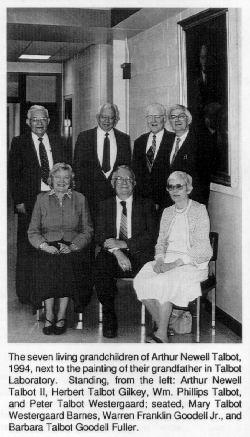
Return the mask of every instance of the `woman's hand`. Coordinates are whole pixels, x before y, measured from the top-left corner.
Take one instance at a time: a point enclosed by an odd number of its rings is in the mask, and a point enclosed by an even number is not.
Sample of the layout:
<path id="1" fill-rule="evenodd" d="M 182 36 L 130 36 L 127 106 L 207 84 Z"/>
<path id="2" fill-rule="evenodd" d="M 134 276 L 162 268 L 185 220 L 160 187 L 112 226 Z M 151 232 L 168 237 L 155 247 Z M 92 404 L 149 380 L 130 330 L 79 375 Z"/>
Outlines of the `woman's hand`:
<path id="1" fill-rule="evenodd" d="M 153 267 L 154 272 L 158 273 L 158 274 L 162 272 L 161 270 L 162 266 L 164 263 L 164 262 L 163 258 L 158 258 L 154 266 Z"/>
<path id="2" fill-rule="evenodd" d="M 42 250 L 43 250 L 48 253 L 55 255 L 58 255 L 59 253 L 58 249 L 56 247 L 52 246 L 50 246 L 46 244 L 46 245 L 43 246 Z"/>
<path id="3" fill-rule="evenodd" d="M 67 254 L 71 252 L 71 250 L 68 245 L 67 245 L 63 243 L 59 243 L 60 247 L 59 253 L 62 254 Z"/>

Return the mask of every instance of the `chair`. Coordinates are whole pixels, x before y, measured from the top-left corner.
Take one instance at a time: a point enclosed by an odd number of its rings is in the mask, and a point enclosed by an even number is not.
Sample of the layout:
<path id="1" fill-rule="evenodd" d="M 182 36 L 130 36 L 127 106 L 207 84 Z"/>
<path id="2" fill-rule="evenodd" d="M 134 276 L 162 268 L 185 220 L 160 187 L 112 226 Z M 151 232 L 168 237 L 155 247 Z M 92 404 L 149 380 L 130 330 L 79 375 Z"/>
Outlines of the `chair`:
<path id="1" fill-rule="evenodd" d="M 216 299 L 216 283 L 217 285 L 216 276 L 216 265 L 218 249 L 218 241 L 219 237 L 218 233 L 214 232 L 210 232 L 209 234 L 211 246 L 213 250 L 213 254 L 210 260 L 209 265 L 209 274 L 207 280 L 201 282 L 201 291 L 202 295 L 193 301 L 189 303 L 188 308 L 184 308 L 175 306 L 173 308 L 181 309 L 190 311 L 193 317 L 195 316 L 197 317 L 196 324 L 196 342 L 199 343 L 200 341 L 200 329 L 201 307 L 201 299 L 206 298 L 209 292 L 212 291 L 212 329 L 215 329 L 215 321 Z"/>

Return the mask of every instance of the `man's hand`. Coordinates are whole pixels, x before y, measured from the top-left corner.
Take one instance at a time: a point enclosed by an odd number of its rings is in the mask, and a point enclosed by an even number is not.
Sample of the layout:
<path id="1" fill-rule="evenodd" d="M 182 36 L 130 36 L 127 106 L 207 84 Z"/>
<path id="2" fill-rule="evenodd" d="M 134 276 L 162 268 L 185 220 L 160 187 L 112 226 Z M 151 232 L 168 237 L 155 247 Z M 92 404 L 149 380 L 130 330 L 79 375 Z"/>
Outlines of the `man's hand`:
<path id="1" fill-rule="evenodd" d="M 25 204 L 23 203 L 19 204 L 18 205 L 17 203 L 16 208 L 18 212 L 23 214 L 27 214 L 25 206 Z"/>
<path id="2" fill-rule="evenodd" d="M 59 243 L 60 247 L 59 253 L 62 254 L 67 254 L 71 252 L 71 250 L 68 245 L 61 243 Z"/>
<path id="3" fill-rule="evenodd" d="M 45 246 L 41 249 L 48 253 L 55 255 L 59 255 L 59 252 L 57 248 L 53 246 L 45 245 L 43 245 Z"/>
<path id="4" fill-rule="evenodd" d="M 114 255 L 117 259 L 119 265 L 123 271 L 131 271 L 132 269 L 131 263 L 129 259 L 122 251 L 118 250 L 117 250 L 113 252 Z"/>
<path id="5" fill-rule="evenodd" d="M 113 238 L 108 238 L 104 243 L 104 248 L 107 249 L 115 249 L 113 248 L 126 249 L 127 247 L 127 245 L 125 241 Z"/>

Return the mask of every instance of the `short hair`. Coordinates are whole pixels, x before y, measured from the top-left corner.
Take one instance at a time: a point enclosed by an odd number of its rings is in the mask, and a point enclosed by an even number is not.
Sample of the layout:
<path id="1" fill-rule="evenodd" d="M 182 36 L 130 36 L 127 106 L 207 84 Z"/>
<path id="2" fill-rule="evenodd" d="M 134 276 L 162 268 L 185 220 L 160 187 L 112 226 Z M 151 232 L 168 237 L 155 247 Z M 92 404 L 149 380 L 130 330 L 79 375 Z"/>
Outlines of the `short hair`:
<path id="1" fill-rule="evenodd" d="M 98 108 L 98 111 L 96 115 L 99 117 L 103 109 L 106 107 L 113 109 L 114 113 L 115 113 L 115 117 L 116 123 L 120 120 L 120 115 L 119 111 L 118 106 L 112 103 L 106 103 L 102 105 Z"/>
<path id="2" fill-rule="evenodd" d="M 27 118 L 30 119 L 31 117 L 31 112 L 35 110 L 44 110 L 46 114 L 46 115 L 49 119 L 49 114 L 47 109 L 43 106 L 38 105 L 34 105 L 30 107 L 27 113 Z"/>
<path id="3" fill-rule="evenodd" d="M 153 107 L 156 107 L 162 111 L 162 115 L 166 116 L 166 110 L 164 106 L 158 103 L 154 103 L 150 105 L 146 108 L 146 114 L 148 114 L 149 109 Z"/>
<path id="4" fill-rule="evenodd" d="M 112 176 L 112 181 L 114 178 L 114 174 L 118 173 L 116 172 L 119 171 L 121 169 L 125 169 L 129 171 L 134 181 L 135 181 L 135 175 L 132 169 L 127 165 L 118 165 L 115 169 Z"/>
<path id="5" fill-rule="evenodd" d="M 188 119 L 188 124 L 191 124 L 192 120 L 192 116 L 189 110 L 183 105 L 179 104 L 175 104 L 175 105 L 171 107 L 168 111 L 168 119 L 170 119 L 171 114 L 173 110 L 177 109 L 181 109 L 184 112 Z"/>
<path id="6" fill-rule="evenodd" d="M 191 192 L 193 188 L 192 179 L 192 178 L 190 175 L 185 172 L 181 171 L 176 171 L 172 173 L 171 173 L 167 180 L 167 186 L 169 182 L 172 178 L 179 178 L 187 185 L 187 189 L 191 190 L 189 191 Z"/>
<path id="7" fill-rule="evenodd" d="M 64 170 L 69 171 L 70 177 L 70 188 L 75 188 L 75 184 L 74 180 L 75 176 L 72 170 L 72 168 L 69 164 L 62 162 L 58 162 L 60 163 L 56 163 L 50 171 L 49 174 L 48 181 L 47 181 L 50 188 L 53 188 L 53 177 L 56 172 L 60 170 Z"/>

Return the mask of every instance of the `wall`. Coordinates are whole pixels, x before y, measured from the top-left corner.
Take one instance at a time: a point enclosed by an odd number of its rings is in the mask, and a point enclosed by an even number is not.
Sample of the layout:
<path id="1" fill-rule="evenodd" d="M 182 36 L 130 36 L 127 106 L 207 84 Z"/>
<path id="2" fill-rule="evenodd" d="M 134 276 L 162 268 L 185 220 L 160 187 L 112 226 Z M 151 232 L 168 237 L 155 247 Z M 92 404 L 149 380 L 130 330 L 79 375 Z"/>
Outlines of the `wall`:
<path id="1" fill-rule="evenodd" d="M 219 252 L 218 271 L 217 306 L 238 321 L 242 321 L 241 234 L 241 204 L 240 183 L 241 179 L 240 160 L 240 134 L 236 137 L 239 130 L 239 120 L 234 115 L 240 113 L 234 108 L 239 108 L 240 82 L 239 66 L 240 62 L 239 38 L 240 30 L 239 13 L 232 9 L 229 13 L 230 44 L 229 59 L 229 110 L 229 122 L 232 135 L 231 154 L 233 173 L 233 188 L 213 184 L 210 199 L 209 211 L 211 222 L 211 229 L 219 233 Z M 162 103 L 166 109 L 173 104 L 181 102 L 178 37 L 177 22 L 183 19 L 198 13 L 202 9 L 187 9 L 187 10 L 128 40 L 129 54 L 129 60 L 132 65 L 131 71 L 129 108 L 130 114 L 130 133 L 132 140 L 148 130 L 145 118 L 145 110 L 148 105 L 154 102 Z"/>
<path id="2" fill-rule="evenodd" d="M 63 69 L 63 89 L 64 96 L 72 95 L 73 111 L 73 146 L 80 131 L 92 128 L 96 126 L 96 115 L 98 107 L 102 104 L 108 101 L 112 101 L 112 82 L 113 78 L 112 67 L 112 46 L 108 45 L 92 45 L 76 56 L 65 63 Z"/>

